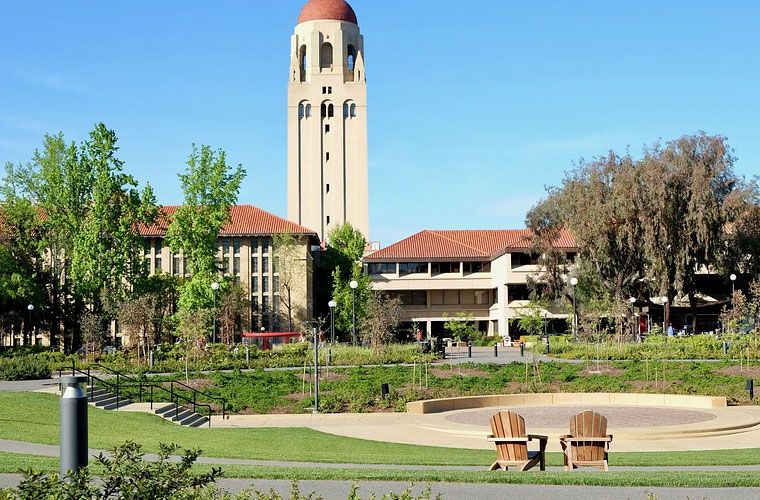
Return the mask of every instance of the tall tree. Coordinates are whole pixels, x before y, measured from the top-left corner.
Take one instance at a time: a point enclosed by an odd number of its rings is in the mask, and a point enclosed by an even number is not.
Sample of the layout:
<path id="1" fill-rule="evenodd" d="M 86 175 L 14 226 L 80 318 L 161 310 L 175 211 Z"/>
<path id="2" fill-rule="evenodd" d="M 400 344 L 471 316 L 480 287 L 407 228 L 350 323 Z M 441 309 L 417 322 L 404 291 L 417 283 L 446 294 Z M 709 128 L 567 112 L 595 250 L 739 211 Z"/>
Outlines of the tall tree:
<path id="1" fill-rule="evenodd" d="M 401 301 L 398 297 L 391 297 L 384 292 L 379 291 L 369 292 L 369 296 L 365 306 L 366 313 L 362 319 L 362 339 L 369 342 L 373 350 L 376 354 L 386 350 L 393 340 L 395 331 L 399 324 L 402 312 Z"/>
<path id="2" fill-rule="evenodd" d="M 179 176 L 184 194 L 184 205 L 177 210 L 169 227 L 166 239 L 174 253 L 183 252 L 191 275 L 190 279 L 181 289 L 178 307 L 186 309 L 211 309 L 213 298 L 211 285 L 218 275 L 217 240 L 220 232 L 230 219 L 230 209 L 236 204 L 241 183 L 246 174 L 241 165 L 234 168 L 227 165 L 225 152 L 221 150 L 215 152 L 208 146 L 202 146 L 200 150 L 193 145 L 186 172 Z"/>
<path id="3" fill-rule="evenodd" d="M 288 319 L 289 331 L 294 332 L 294 320 L 300 323 L 306 320 L 306 310 L 298 304 L 296 299 L 299 295 L 299 289 L 305 287 L 312 270 L 307 261 L 308 256 L 304 250 L 304 244 L 294 235 L 290 233 L 282 233 L 273 235 L 273 245 L 274 255 L 279 281 L 279 296 L 274 300 L 279 300 L 285 309 Z"/>
<path id="4" fill-rule="evenodd" d="M 372 291 L 370 278 L 362 272 L 361 265 L 357 263 L 352 266 L 352 272 L 345 280 L 341 277 L 339 269 L 335 269 L 333 273 L 333 299 L 337 304 L 335 315 L 336 328 L 351 335 L 354 325 L 354 311 L 356 321 L 357 337 L 361 337 L 361 327 L 366 316 L 367 306 Z M 349 287 L 352 280 L 356 281 L 358 285 L 355 291 Z"/>

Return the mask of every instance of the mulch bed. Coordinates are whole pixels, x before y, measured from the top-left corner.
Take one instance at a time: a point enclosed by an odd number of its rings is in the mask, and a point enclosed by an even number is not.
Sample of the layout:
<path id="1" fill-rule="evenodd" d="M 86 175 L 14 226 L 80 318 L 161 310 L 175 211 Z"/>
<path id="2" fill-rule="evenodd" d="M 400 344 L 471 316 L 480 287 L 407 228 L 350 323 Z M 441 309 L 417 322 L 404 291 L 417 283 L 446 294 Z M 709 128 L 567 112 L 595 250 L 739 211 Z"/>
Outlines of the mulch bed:
<path id="1" fill-rule="evenodd" d="M 428 375 L 432 374 L 438 378 L 449 378 L 460 375 L 464 376 L 487 377 L 491 374 L 480 369 L 472 368 L 459 368 L 455 366 L 451 369 L 433 368 L 428 370 Z M 424 377 L 424 370 L 423 372 L 423 379 Z"/>
<path id="2" fill-rule="evenodd" d="M 612 376 L 616 376 L 625 373 L 625 370 L 619 369 L 612 366 L 611 365 L 601 364 L 598 367 L 594 364 L 583 370 L 578 374 L 581 376 L 603 375 Z"/>

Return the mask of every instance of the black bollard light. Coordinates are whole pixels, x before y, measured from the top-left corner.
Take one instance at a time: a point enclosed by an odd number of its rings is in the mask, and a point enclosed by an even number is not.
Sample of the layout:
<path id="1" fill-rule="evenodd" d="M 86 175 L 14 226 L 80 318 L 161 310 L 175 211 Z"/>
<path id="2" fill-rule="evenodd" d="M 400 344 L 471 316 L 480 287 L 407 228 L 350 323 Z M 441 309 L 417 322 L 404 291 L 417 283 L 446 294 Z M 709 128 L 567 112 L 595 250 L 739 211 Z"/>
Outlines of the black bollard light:
<path id="1" fill-rule="evenodd" d="M 67 376 L 60 379 L 62 390 L 62 396 L 60 402 L 60 477 L 64 478 L 69 472 L 75 472 L 88 465 L 88 437 L 87 414 L 87 399 L 81 385 L 89 380 L 86 376 Z"/>
<path id="2" fill-rule="evenodd" d="M 152 368 L 154 367 L 154 352 L 152 349 L 149 353 L 149 367 Z"/>
<path id="3" fill-rule="evenodd" d="M 389 384 L 387 383 L 382 383 L 381 388 L 381 396 L 384 400 L 389 394 Z"/>
<path id="4" fill-rule="evenodd" d="M 468 358 L 472 358 L 472 349 L 473 345 L 472 341 L 469 341 L 468 344 Z"/>
<path id="5" fill-rule="evenodd" d="M 494 357 L 498 357 L 498 342 L 494 344 Z"/>
<path id="6" fill-rule="evenodd" d="M 545 354 L 548 355 L 550 354 L 550 342 L 548 334 L 545 338 Z"/>
<path id="7" fill-rule="evenodd" d="M 250 349 L 248 344 L 246 344 L 246 366 L 249 367 L 250 361 Z"/>
<path id="8" fill-rule="evenodd" d="M 750 401 L 754 401 L 754 380 L 750 379 L 746 381 L 746 389 L 749 391 Z"/>
<path id="9" fill-rule="evenodd" d="M 524 351 L 525 349 L 524 342 L 520 344 L 520 356 L 523 357 L 524 357 Z"/>
<path id="10" fill-rule="evenodd" d="M 728 352 L 729 347 L 729 343 L 727 341 L 723 341 L 722 346 L 723 355 L 726 356 Z"/>

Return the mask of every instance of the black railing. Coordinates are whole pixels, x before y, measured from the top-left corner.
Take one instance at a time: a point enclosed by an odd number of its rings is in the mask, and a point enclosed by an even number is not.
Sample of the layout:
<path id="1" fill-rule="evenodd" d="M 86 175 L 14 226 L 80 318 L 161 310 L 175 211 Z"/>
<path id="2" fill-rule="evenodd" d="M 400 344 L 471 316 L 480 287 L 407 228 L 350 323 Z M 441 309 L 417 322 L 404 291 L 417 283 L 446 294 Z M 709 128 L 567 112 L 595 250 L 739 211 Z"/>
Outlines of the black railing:
<path id="1" fill-rule="evenodd" d="M 96 381 L 113 392 L 116 398 L 116 409 L 119 409 L 126 380 L 127 386 L 138 387 L 138 399 L 140 403 L 144 402 L 144 389 L 149 389 L 151 410 L 153 410 L 154 398 L 154 389 L 165 392 L 169 395 L 170 403 L 175 405 L 173 418 L 178 419 L 179 413 L 180 399 L 187 405 L 192 405 L 193 413 L 198 413 L 198 408 L 202 407 L 207 410 L 209 428 L 211 424 L 211 417 L 215 413 L 211 405 L 197 402 L 198 395 L 212 400 L 221 401 L 222 419 L 226 419 L 226 399 L 209 395 L 180 382 L 171 381 L 169 390 L 162 384 L 151 383 L 145 377 L 137 378 L 121 373 L 106 366 L 95 363 L 88 365 L 86 371 L 76 368 L 76 361 L 72 359 L 71 375 L 81 374 L 87 376 L 89 386 L 94 387 L 93 381 Z M 174 390 L 176 384 L 192 392 L 192 399 Z M 93 367 L 103 371 L 112 377 L 98 377 L 92 374 Z M 94 392 L 90 390 L 90 401 L 94 402 Z M 63 370 L 59 368 L 59 377 L 63 375 Z"/>

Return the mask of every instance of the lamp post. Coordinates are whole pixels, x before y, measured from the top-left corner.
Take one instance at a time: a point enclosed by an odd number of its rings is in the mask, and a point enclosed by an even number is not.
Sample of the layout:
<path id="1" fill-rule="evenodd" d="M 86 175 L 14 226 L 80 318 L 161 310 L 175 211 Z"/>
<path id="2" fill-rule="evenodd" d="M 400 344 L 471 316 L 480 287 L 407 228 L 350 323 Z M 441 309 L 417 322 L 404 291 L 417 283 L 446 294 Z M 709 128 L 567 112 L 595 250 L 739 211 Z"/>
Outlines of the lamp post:
<path id="1" fill-rule="evenodd" d="M 663 333 L 667 338 L 667 330 L 666 326 L 667 316 L 666 311 L 668 300 L 668 296 L 664 296 L 660 298 L 663 305 Z"/>
<path id="2" fill-rule="evenodd" d="M 635 341 L 639 340 L 638 339 L 636 334 L 635 321 L 636 317 L 635 316 L 635 310 L 634 306 L 637 300 L 633 297 L 629 297 L 629 301 L 631 305 L 632 331 L 632 335 Z"/>
<path id="3" fill-rule="evenodd" d="M 337 305 L 337 304 L 334 300 L 330 300 L 332 301 L 329 301 L 328 305 L 330 309 L 331 321 L 331 343 L 334 344 L 335 338 L 335 327 L 334 312 Z"/>
<path id="4" fill-rule="evenodd" d="M 357 345 L 356 326 L 356 290 L 358 287 L 358 283 L 356 280 L 352 280 L 349 285 L 352 290 L 352 314 L 353 318 L 352 323 L 352 340 L 355 347 Z"/>
<path id="5" fill-rule="evenodd" d="M 220 285 L 218 282 L 214 282 L 210 285 L 213 291 L 213 330 L 212 343 L 215 344 L 216 342 L 216 295 Z"/>
<path id="6" fill-rule="evenodd" d="M 34 305 L 30 303 L 27 307 L 27 308 L 29 312 L 29 343 L 32 343 L 32 332 L 33 334 L 32 325 L 32 313 L 34 309 Z"/>
<path id="7" fill-rule="evenodd" d="M 578 340 L 577 323 L 577 311 L 576 298 L 576 294 L 575 290 L 578 283 L 578 279 L 574 276 L 570 281 L 572 289 L 573 311 L 573 329 L 574 337 L 576 341 Z"/>
<path id="8" fill-rule="evenodd" d="M 732 305 L 732 310 L 735 306 L 734 305 L 735 283 L 737 279 L 737 275 L 735 274 L 731 274 L 729 278 L 730 278 L 732 285 L 732 295 L 731 299 Z"/>

